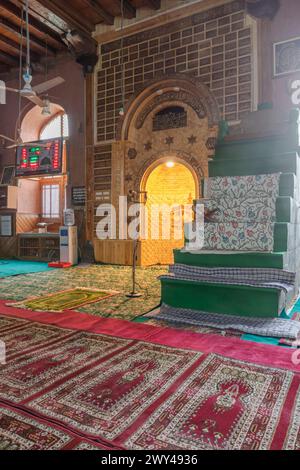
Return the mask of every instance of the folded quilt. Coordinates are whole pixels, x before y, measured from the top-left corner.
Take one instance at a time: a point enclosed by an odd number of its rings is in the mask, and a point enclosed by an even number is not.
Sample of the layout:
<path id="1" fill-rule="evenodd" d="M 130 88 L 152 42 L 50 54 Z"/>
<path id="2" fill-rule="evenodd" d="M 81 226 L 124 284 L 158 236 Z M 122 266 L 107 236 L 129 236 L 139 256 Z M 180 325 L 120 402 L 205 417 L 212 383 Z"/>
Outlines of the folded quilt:
<path id="1" fill-rule="evenodd" d="M 283 287 L 287 286 L 293 288 L 295 283 L 296 273 L 285 271 L 280 269 L 264 268 L 250 268 L 228 267 L 217 267 L 209 268 L 193 266 L 178 263 L 169 267 L 169 272 L 176 276 L 187 276 L 195 280 L 202 279 L 200 280 L 206 279 L 215 281 L 219 280 L 261 283 L 274 283 L 282 285 Z"/>
<path id="2" fill-rule="evenodd" d="M 261 223 L 276 222 L 276 198 L 271 197 L 267 198 L 267 197 L 256 198 L 252 196 L 241 200 L 234 198 L 226 198 L 225 196 L 220 200 L 216 200 L 212 199 L 208 200 L 198 200 L 197 202 L 204 205 L 205 209 L 205 213 L 211 213 L 209 220 L 209 222 L 252 222 L 256 223 L 259 222 Z"/>
<path id="3" fill-rule="evenodd" d="M 210 250 L 229 250 L 242 251 L 240 250 L 257 251 L 270 252 L 273 250 L 274 242 L 274 223 L 240 222 L 231 222 L 221 223 L 207 222 L 204 227 L 204 245 L 203 249 Z"/>
<path id="4" fill-rule="evenodd" d="M 287 338 L 295 340 L 300 337 L 300 321 L 282 319 L 278 318 L 270 319 L 252 318 L 244 317 L 199 311 L 189 309 L 177 308 L 162 304 L 159 312 L 152 315 L 151 312 L 146 316 L 153 319 L 167 321 L 174 323 L 185 324 L 196 326 L 202 326 L 225 330 L 233 330 L 255 335 L 280 338 Z"/>
<path id="5" fill-rule="evenodd" d="M 228 199 L 234 199 L 245 200 L 253 198 L 257 200 L 262 199 L 272 199 L 275 203 L 279 193 L 280 172 L 275 174 L 259 175 L 239 176 L 211 177 L 204 180 L 204 197 L 220 201 L 225 198 Z"/>
<path id="6" fill-rule="evenodd" d="M 179 264 L 170 266 L 169 270 L 170 274 L 161 276 L 161 279 L 171 278 L 191 281 L 196 282 L 200 282 L 233 285 L 237 285 L 253 287 L 272 288 L 276 289 L 280 291 L 290 292 L 293 290 L 295 281 L 295 273 L 288 272 L 277 269 L 238 268 L 203 268 Z"/>

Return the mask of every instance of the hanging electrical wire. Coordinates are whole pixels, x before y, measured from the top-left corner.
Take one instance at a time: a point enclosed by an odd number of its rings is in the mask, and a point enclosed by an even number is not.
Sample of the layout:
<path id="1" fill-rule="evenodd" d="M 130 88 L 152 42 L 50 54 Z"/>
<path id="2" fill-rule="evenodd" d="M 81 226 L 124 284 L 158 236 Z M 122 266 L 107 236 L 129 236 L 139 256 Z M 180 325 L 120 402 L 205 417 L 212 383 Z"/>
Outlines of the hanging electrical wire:
<path id="1" fill-rule="evenodd" d="M 29 0 L 26 0 L 25 9 L 26 32 L 26 70 L 25 74 L 28 79 L 31 75 L 30 64 L 31 66 L 30 57 L 30 40 L 29 21 Z"/>
<path id="2" fill-rule="evenodd" d="M 121 88 L 122 104 L 119 113 L 120 116 L 124 116 L 125 110 L 125 80 L 124 59 L 124 0 L 121 0 Z"/>
<path id="3" fill-rule="evenodd" d="M 20 38 L 19 65 L 19 90 L 21 90 L 22 86 L 23 64 L 23 47 L 24 25 L 24 7 L 22 7 L 21 16 Z M 19 138 L 21 133 L 21 127 L 20 122 L 21 116 L 22 100 L 22 96 L 19 92 L 18 99 L 18 117 L 16 129 L 17 131 L 17 136 L 15 136 L 15 138 Z"/>

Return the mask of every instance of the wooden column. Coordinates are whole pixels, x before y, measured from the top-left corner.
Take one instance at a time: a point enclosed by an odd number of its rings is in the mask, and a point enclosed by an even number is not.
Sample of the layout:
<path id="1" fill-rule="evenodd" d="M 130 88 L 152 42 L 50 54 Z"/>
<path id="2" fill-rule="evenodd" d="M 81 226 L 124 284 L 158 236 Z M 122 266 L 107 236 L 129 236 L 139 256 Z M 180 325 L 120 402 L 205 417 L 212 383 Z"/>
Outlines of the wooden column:
<path id="1" fill-rule="evenodd" d="M 258 102 L 261 103 L 268 102 L 272 102 L 273 98 L 273 90 L 272 86 L 273 82 L 273 50 L 272 43 L 270 39 L 271 34 L 270 32 L 271 28 L 271 24 L 270 20 L 258 20 L 258 67 L 259 73 L 258 77 L 259 81 L 259 87 Z"/>
<path id="2" fill-rule="evenodd" d="M 86 176 L 86 236 L 87 240 L 93 241 L 94 221 L 94 130 L 93 107 L 94 85 L 94 76 L 92 73 L 86 75 L 85 80 L 85 139 L 86 137 L 85 146 Z"/>

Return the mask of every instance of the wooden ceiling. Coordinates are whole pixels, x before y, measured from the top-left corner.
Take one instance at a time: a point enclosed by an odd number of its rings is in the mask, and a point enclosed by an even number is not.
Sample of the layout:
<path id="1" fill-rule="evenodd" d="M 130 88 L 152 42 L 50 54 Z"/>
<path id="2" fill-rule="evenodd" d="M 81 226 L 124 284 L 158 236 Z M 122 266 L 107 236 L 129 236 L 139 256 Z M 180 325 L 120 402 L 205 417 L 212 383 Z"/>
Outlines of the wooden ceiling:
<path id="1" fill-rule="evenodd" d="M 38 63 L 45 55 L 47 50 L 50 57 L 67 50 L 68 47 L 79 54 L 87 52 L 90 48 L 95 46 L 91 36 L 96 24 L 114 25 L 114 17 L 121 15 L 121 0 L 30 0 L 30 13 L 29 17 L 32 60 L 33 64 Z M 0 0 L 0 72 L 7 71 L 18 66 L 20 50 L 22 9 L 26 0 Z M 124 12 L 126 18 L 134 18 L 139 7 L 147 7 L 155 10 L 160 8 L 160 0 L 124 0 Z M 23 45 L 25 46 L 25 41 L 23 37 Z M 25 47 L 22 53 L 25 54 Z"/>

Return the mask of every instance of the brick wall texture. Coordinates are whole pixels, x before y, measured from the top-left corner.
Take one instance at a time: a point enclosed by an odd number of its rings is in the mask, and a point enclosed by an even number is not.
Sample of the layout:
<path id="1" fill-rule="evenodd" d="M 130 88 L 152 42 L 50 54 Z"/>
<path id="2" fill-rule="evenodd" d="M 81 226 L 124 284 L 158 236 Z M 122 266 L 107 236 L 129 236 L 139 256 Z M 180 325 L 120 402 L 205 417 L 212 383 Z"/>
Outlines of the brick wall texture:
<path id="1" fill-rule="evenodd" d="M 183 73 L 199 77 L 213 92 L 219 104 L 222 116 L 229 121 L 235 121 L 251 110 L 252 71 L 252 31 L 245 20 L 244 0 L 236 0 L 231 3 L 164 25 L 129 36 L 124 38 L 123 51 L 119 40 L 101 46 L 101 63 L 97 75 L 97 142 L 114 140 L 122 99 L 121 79 L 122 75 L 122 63 L 124 63 L 126 100 L 159 74 L 171 75 L 175 73 Z"/>

